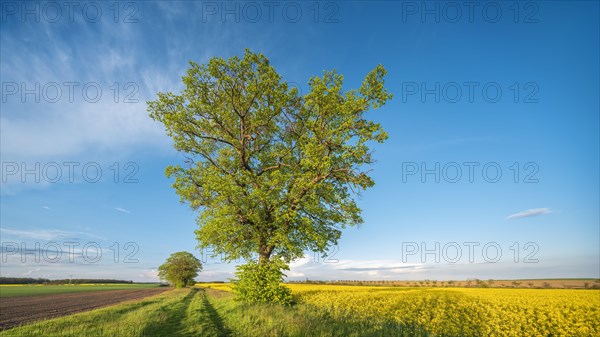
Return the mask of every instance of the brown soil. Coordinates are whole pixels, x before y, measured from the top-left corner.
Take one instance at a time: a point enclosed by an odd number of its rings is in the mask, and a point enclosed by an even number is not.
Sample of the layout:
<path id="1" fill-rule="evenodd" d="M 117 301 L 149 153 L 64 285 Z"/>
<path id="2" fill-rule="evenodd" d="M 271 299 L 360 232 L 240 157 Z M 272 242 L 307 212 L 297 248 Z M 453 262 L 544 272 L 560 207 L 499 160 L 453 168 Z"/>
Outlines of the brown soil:
<path id="1" fill-rule="evenodd" d="M 137 299 L 161 293 L 169 288 L 152 288 L 150 289 L 122 290 L 99 291 L 80 293 L 54 294 L 34 296 L 25 296 L 2 298 L 0 300 L 0 330 L 7 329 L 19 325 L 35 321 L 67 315 L 110 305 L 125 301 Z"/>

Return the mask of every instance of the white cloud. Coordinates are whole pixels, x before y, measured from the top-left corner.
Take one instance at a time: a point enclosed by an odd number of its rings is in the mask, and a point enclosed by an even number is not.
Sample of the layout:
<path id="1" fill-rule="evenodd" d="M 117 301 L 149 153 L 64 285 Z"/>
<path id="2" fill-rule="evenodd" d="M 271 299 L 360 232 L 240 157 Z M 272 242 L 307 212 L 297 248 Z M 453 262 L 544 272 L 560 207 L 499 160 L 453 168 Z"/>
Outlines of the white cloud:
<path id="1" fill-rule="evenodd" d="M 71 156 L 83 154 L 91 145 L 100 150 L 107 150 L 120 149 L 137 145 L 146 144 L 168 148 L 168 140 L 160 125 L 150 119 L 145 110 L 145 105 L 142 97 L 139 102 L 130 104 L 101 101 L 94 103 L 83 102 L 43 108 L 52 115 L 39 112 L 25 111 L 14 111 L 8 106 L 1 119 L 2 143 L 2 150 L 6 157 L 12 160 L 21 160 L 42 159 L 59 156 L 63 158 L 72 158 Z M 6 118 L 10 113 L 31 116 L 35 114 L 36 123 L 29 118 Z"/>
<path id="2" fill-rule="evenodd" d="M 39 268 L 35 268 L 37 269 L 29 270 L 21 275 L 24 277 L 28 276 L 35 272 L 39 272 L 41 269 Z"/>
<path id="3" fill-rule="evenodd" d="M 146 271 L 138 274 L 138 277 L 141 279 L 146 280 L 157 281 L 159 280 L 158 275 L 158 271 L 154 269 L 150 269 Z"/>
<path id="4" fill-rule="evenodd" d="M 104 25 L 100 35 L 89 24 L 76 27 L 82 42 L 75 51 L 72 47 L 73 42 L 59 35 L 60 31 L 47 26 L 36 25 L 16 34 L 2 34 L 2 45 L 12 52 L 3 56 L 2 65 L 3 81 L 24 85 L 29 89 L 39 86 L 37 98 L 32 94 L 26 96 L 26 102 L 21 102 L 21 94 L 11 95 L 3 105 L 3 112 L 0 120 L 3 158 L 18 160 L 70 159 L 90 152 L 90 147 L 96 153 L 102 150 L 113 153 L 118 149 L 121 153 L 132 150 L 134 145 L 151 146 L 169 145 L 162 127 L 148 116 L 145 101 L 156 94 L 147 90 L 147 83 L 141 82 L 136 54 L 140 51 L 132 46 L 131 41 L 135 41 L 137 37 L 130 27 L 100 22 Z M 98 103 L 86 99 L 83 88 L 87 84 L 96 84 L 102 90 Z M 44 96 L 43 86 L 55 82 L 61 93 L 57 102 L 50 102 L 45 98 L 55 94 L 55 89 Z M 130 93 L 132 98 L 137 99 L 138 103 L 124 103 Z M 170 77 L 177 81 L 181 73 L 169 73 Z M 22 43 L 25 36 L 31 37 L 29 43 Z M 63 83 L 77 83 L 71 89 Z M 117 36 L 123 44 L 113 44 Z M 126 87 L 127 83 L 133 83 L 134 87 Z M 88 92 L 95 96 L 95 88 Z"/>
<path id="5" fill-rule="evenodd" d="M 347 260 L 341 259 L 336 262 L 336 260 L 321 260 L 316 261 L 312 256 L 305 257 L 290 264 L 290 271 L 284 272 L 289 280 L 300 279 L 307 277 L 311 279 L 328 279 L 332 280 L 355 279 L 394 279 L 405 278 L 410 274 L 422 272 L 425 267 L 421 264 L 402 263 L 401 261 L 393 260 Z"/>
<path id="6" fill-rule="evenodd" d="M 26 239 L 51 241 L 54 240 L 60 240 L 77 238 L 82 236 L 101 239 L 99 237 L 89 233 L 69 231 L 59 230 L 55 229 L 49 230 L 19 230 L 7 228 L 0 228 L 1 235 Z"/>
<path id="7" fill-rule="evenodd" d="M 506 217 L 507 220 L 514 219 L 523 218 L 535 216 L 549 213 L 552 211 L 548 208 L 538 208 L 536 209 L 530 209 L 519 212 Z"/>
<path id="8" fill-rule="evenodd" d="M 128 210 L 123 208 L 117 207 L 114 208 L 114 209 L 120 212 L 127 213 L 132 213 Z"/>

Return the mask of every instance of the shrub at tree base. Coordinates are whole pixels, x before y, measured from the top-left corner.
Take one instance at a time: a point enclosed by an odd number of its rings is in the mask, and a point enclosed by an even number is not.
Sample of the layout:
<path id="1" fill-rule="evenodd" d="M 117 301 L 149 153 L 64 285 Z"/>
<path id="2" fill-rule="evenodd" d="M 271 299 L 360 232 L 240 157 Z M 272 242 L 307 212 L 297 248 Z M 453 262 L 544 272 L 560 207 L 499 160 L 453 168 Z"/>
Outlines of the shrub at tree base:
<path id="1" fill-rule="evenodd" d="M 234 285 L 233 290 L 236 300 L 246 302 L 278 303 L 285 305 L 290 305 L 294 303 L 292 292 L 289 288 L 283 285 L 283 274 L 282 269 L 290 269 L 283 263 L 275 260 L 268 263 L 264 263 L 260 264 L 254 261 L 238 266 L 236 273 L 237 279 L 232 281 Z"/>

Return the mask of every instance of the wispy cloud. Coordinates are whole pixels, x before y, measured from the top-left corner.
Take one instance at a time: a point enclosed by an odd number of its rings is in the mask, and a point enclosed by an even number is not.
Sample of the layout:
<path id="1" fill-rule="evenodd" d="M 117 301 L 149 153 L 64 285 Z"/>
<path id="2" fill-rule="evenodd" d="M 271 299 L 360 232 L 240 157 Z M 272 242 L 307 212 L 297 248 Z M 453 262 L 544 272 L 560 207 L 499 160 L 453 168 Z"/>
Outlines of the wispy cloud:
<path id="1" fill-rule="evenodd" d="M 123 208 L 117 207 L 114 208 L 114 209 L 120 212 L 126 213 L 130 214 L 128 213 L 132 213 L 128 210 Z"/>
<path id="2" fill-rule="evenodd" d="M 386 270 L 405 269 L 414 269 L 417 267 L 415 266 L 394 266 L 392 267 L 356 267 L 340 268 L 340 270 L 353 271 L 382 271 Z"/>
<path id="3" fill-rule="evenodd" d="M 82 236 L 94 238 L 101 238 L 89 233 L 69 231 L 59 230 L 54 229 L 52 230 L 19 230 L 7 228 L 0 228 L 0 232 L 1 232 L 3 236 L 7 236 L 27 239 L 36 240 L 41 240 L 50 241 L 54 240 L 77 239 Z"/>
<path id="4" fill-rule="evenodd" d="M 48 206 L 44 206 L 41 208 L 48 210 L 52 209 Z"/>
<path id="5" fill-rule="evenodd" d="M 426 268 L 423 264 L 409 264 L 394 260 L 348 260 L 344 259 L 336 260 L 323 260 L 315 261 L 312 256 L 307 256 L 291 263 L 289 272 L 285 273 L 289 279 L 300 279 L 309 275 L 311 279 L 366 279 L 375 277 L 381 279 L 395 279 L 408 277 L 406 275 L 417 273 Z"/>
<path id="6" fill-rule="evenodd" d="M 548 208 L 537 208 L 535 209 L 530 209 L 519 212 L 506 217 L 507 220 L 514 219 L 524 218 L 529 217 L 550 213 L 552 211 Z"/>
<path id="7" fill-rule="evenodd" d="M 30 158 L 47 161 L 79 161 L 92 152 L 96 162 L 100 153 L 111 157 L 111 150 L 118 149 L 123 157 L 139 146 L 154 146 L 165 149 L 169 147 L 168 139 L 161 126 L 148 116 L 145 101 L 155 97 L 156 91 L 149 91 L 139 75 L 145 61 L 138 57 L 144 52 L 139 45 L 133 46 L 132 41 L 138 41 L 141 31 L 125 25 L 107 24 L 104 20 L 95 25 L 83 25 L 77 22 L 63 22 L 56 25 L 31 25 L 2 34 L 2 45 L 14 53 L 3 53 L 1 66 L 3 81 L 26 84 L 28 88 L 38 85 L 42 87 L 50 83 L 58 83 L 58 102 L 49 102 L 42 90 L 41 99 L 38 87 L 37 103 L 32 94 L 22 100 L 20 95 L 10 95 L 4 105 L 0 123 L 3 157 L 15 161 L 26 161 Z M 161 75 L 168 78 L 167 85 L 180 82 L 181 72 L 170 72 L 162 67 Z M 83 88 L 90 84 L 100 92 L 98 100 L 88 100 Z M 70 95 L 68 87 L 63 86 L 65 82 L 75 83 Z M 174 60 L 174 64 L 186 66 L 186 62 Z M 71 47 L 74 42 L 79 46 L 76 50 Z M 14 185 L 20 182 L 8 181 Z M 172 64 L 170 59 L 164 63 Z M 68 30 L 75 33 L 65 34 Z M 101 29 L 94 28 L 101 24 Z"/>
<path id="8" fill-rule="evenodd" d="M 21 275 L 24 277 L 28 276 L 35 272 L 39 272 L 40 270 L 40 268 L 38 268 L 33 270 L 29 270 Z"/>

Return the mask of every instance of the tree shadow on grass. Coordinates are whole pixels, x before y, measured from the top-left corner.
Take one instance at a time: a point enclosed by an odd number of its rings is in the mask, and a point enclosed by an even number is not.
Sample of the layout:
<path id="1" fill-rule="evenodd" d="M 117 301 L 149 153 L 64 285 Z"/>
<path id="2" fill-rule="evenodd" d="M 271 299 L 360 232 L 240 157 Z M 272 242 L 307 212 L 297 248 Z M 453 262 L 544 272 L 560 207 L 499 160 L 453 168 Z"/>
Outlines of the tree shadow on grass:
<path id="1" fill-rule="evenodd" d="M 225 327 L 224 321 L 209 301 L 204 291 L 193 287 L 188 294 L 181 300 L 161 307 L 154 317 L 150 318 L 139 336 L 151 336 L 188 337 L 204 336 L 202 337 L 227 337 L 231 335 L 231 331 Z"/>
<path id="2" fill-rule="evenodd" d="M 182 300 L 160 308 L 159 310 L 157 319 L 149 321 L 143 329 L 140 335 L 144 337 L 149 336 L 159 336 L 182 337 L 189 336 L 184 330 L 181 323 L 185 319 L 187 310 L 197 293 L 197 289 L 192 289 Z"/>
<path id="3" fill-rule="evenodd" d="M 205 291 L 202 289 L 202 310 L 207 318 L 211 321 L 213 327 L 216 333 L 216 336 L 221 337 L 227 337 L 232 335 L 231 330 L 227 329 L 222 318 L 215 309 L 209 301 Z"/>

